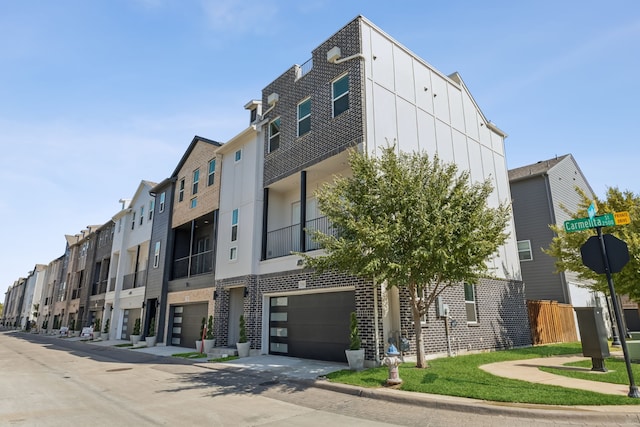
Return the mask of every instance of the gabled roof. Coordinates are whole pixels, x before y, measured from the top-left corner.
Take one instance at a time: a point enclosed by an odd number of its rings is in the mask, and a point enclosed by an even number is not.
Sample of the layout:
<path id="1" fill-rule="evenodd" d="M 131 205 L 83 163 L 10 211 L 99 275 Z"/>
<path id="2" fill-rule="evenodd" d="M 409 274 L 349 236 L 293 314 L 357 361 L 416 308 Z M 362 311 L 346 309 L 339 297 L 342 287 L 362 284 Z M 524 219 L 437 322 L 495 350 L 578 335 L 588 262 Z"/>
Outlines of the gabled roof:
<path id="1" fill-rule="evenodd" d="M 223 145 L 221 143 L 216 141 L 201 137 L 196 135 L 185 152 L 180 160 L 171 176 L 176 177 L 184 164 L 197 144 L 198 142 L 202 142 L 206 143 L 211 144 L 218 147 Z"/>
<path id="2" fill-rule="evenodd" d="M 528 165 L 508 170 L 509 181 L 511 182 L 526 178 L 545 174 L 556 165 L 566 158 L 568 157 L 572 157 L 570 153 L 565 155 L 546 160 L 541 161 Z"/>

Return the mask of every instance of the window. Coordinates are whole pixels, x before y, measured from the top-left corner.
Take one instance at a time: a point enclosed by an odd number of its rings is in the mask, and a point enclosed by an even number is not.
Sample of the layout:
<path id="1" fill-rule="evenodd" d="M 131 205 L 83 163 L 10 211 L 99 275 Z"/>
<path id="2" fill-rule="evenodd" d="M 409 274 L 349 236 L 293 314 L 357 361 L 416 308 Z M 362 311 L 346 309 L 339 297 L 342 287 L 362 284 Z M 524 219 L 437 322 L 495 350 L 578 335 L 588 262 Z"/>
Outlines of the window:
<path id="1" fill-rule="evenodd" d="M 161 242 L 159 241 L 155 243 L 154 254 L 153 263 L 153 267 L 156 268 L 159 266 L 160 248 L 160 246 Z"/>
<path id="2" fill-rule="evenodd" d="M 250 123 L 252 123 L 256 121 L 257 119 L 257 108 L 254 108 L 250 110 Z"/>
<path id="3" fill-rule="evenodd" d="M 179 187 L 179 202 L 182 202 L 184 199 L 185 180 L 185 179 L 184 178 L 180 180 Z"/>
<path id="4" fill-rule="evenodd" d="M 349 75 L 347 74 L 338 79 L 332 83 L 332 91 L 333 117 L 335 117 L 349 109 Z"/>
<path id="5" fill-rule="evenodd" d="M 269 123 L 269 152 L 273 152 L 279 148 L 280 132 L 280 118 L 278 118 Z"/>
<path id="6" fill-rule="evenodd" d="M 190 208 L 195 208 L 197 205 L 197 197 L 193 197 L 195 198 L 192 198 L 190 204 Z"/>
<path id="7" fill-rule="evenodd" d="M 140 215 L 139 224 L 141 225 L 143 224 L 144 216 L 144 206 L 141 206 L 140 209 Z"/>
<path id="8" fill-rule="evenodd" d="M 153 215 L 155 207 L 155 200 L 151 200 L 149 203 L 149 210 L 148 219 L 150 222 L 153 218 Z"/>
<path id="9" fill-rule="evenodd" d="M 119 234 L 122 228 L 122 219 L 121 217 L 118 221 L 118 232 Z"/>
<path id="10" fill-rule="evenodd" d="M 230 249 L 229 256 L 229 260 L 232 261 L 237 260 L 237 247 L 231 247 Z"/>
<path id="11" fill-rule="evenodd" d="M 532 255 L 531 244 L 530 240 L 523 240 L 517 242 L 518 252 L 520 262 L 521 261 L 529 261 L 533 259 Z"/>
<path id="12" fill-rule="evenodd" d="M 209 161 L 208 172 L 208 180 L 207 185 L 210 186 L 214 184 L 215 173 L 216 163 L 215 159 Z"/>
<path id="13" fill-rule="evenodd" d="M 477 317 L 475 297 L 475 285 L 464 283 L 465 302 L 466 314 L 467 318 L 467 322 L 472 323 L 477 323 Z"/>
<path id="14" fill-rule="evenodd" d="M 160 198 L 159 211 L 161 213 L 164 211 L 165 207 L 165 203 L 166 193 L 164 192 L 160 194 Z"/>
<path id="15" fill-rule="evenodd" d="M 235 241 L 237 240 L 238 222 L 238 209 L 234 209 L 232 213 L 231 241 Z"/>
<path id="16" fill-rule="evenodd" d="M 134 212 L 136 211 L 132 212 L 132 219 L 131 226 L 131 230 L 134 230 L 136 221 L 136 212 Z"/>
<path id="17" fill-rule="evenodd" d="M 235 152 L 234 159 L 235 157 L 235 162 L 239 162 L 241 160 L 242 156 L 242 150 L 238 150 Z"/>
<path id="18" fill-rule="evenodd" d="M 199 175 L 199 169 L 196 169 L 193 173 L 193 177 L 192 194 L 196 194 L 198 193 Z"/>
<path id="19" fill-rule="evenodd" d="M 298 136 L 302 136 L 310 131 L 311 125 L 311 99 L 309 98 L 300 103 L 297 110 L 298 116 Z"/>

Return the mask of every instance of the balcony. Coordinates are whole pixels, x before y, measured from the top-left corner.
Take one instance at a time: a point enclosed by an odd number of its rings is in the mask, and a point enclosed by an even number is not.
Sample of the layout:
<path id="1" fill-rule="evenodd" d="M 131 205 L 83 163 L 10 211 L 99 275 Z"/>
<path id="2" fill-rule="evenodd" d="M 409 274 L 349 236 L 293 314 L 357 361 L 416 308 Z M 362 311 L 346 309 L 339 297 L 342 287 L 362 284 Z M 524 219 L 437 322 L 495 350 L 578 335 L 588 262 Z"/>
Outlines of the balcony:
<path id="1" fill-rule="evenodd" d="M 97 295 L 106 293 L 107 289 L 107 281 L 106 279 L 94 283 L 92 287 L 92 291 L 91 295 Z"/>
<path id="2" fill-rule="evenodd" d="M 123 285 L 122 289 L 125 290 L 142 287 L 145 286 L 146 280 L 146 270 L 142 270 L 135 273 L 129 274 L 124 276 L 123 281 Z"/>
<path id="3" fill-rule="evenodd" d="M 267 248 L 266 259 L 276 258 L 290 255 L 293 252 L 301 252 L 300 241 L 300 224 L 294 224 L 294 225 L 271 231 L 267 233 Z M 336 235 L 336 231 L 331 225 L 327 217 L 323 216 L 306 222 L 304 235 L 305 241 L 305 252 L 319 249 L 319 244 L 312 239 L 310 231 L 314 230 L 318 230 L 326 234 Z"/>
<path id="4" fill-rule="evenodd" d="M 213 251 L 211 250 L 174 260 L 173 279 L 177 279 L 187 277 L 210 273 L 213 271 Z"/>

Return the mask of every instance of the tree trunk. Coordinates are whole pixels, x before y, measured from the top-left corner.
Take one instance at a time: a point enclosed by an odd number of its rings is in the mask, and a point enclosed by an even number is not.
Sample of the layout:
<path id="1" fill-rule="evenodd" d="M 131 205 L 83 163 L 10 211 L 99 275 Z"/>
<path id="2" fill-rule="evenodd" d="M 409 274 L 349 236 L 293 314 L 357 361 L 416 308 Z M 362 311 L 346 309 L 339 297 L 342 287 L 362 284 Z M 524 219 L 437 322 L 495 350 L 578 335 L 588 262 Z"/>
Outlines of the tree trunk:
<path id="1" fill-rule="evenodd" d="M 427 364 L 425 360 L 422 332 L 420 306 L 420 302 L 415 284 L 411 284 L 409 287 L 410 289 L 412 314 L 414 325 L 415 336 L 416 352 L 416 368 L 426 368 Z"/>

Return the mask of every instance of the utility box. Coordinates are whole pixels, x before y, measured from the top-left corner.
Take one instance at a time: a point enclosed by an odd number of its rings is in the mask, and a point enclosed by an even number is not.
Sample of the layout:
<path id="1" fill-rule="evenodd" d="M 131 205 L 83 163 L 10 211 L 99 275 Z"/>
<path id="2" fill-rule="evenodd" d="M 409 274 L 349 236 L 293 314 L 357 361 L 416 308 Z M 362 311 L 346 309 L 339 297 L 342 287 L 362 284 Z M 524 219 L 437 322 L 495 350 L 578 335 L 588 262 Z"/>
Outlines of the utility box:
<path id="1" fill-rule="evenodd" d="M 574 307 L 576 313 L 580 332 L 583 355 L 592 358 L 592 370 L 606 372 L 606 368 L 604 365 L 604 359 L 610 356 L 606 330 L 603 318 L 603 308 L 599 307 Z"/>

